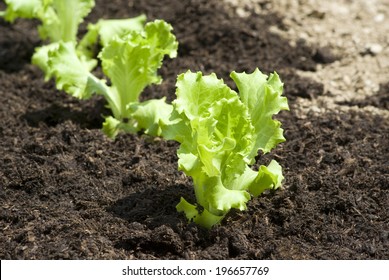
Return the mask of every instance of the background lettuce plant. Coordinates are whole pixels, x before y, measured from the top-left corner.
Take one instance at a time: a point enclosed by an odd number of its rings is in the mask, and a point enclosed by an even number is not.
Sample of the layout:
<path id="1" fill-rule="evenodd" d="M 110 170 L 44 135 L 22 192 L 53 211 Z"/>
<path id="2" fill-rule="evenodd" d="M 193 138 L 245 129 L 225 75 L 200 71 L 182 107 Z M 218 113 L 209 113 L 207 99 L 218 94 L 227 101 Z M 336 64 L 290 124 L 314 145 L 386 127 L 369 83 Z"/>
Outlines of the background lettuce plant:
<path id="1" fill-rule="evenodd" d="M 78 43 L 77 36 L 79 26 L 95 5 L 95 0 L 5 0 L 7 7 L 5 11 L 1 11 L 0 14 L 6 21 L 13 22 L 18 18 L 34 19 L 38 19 L 40 23 L 38 30 L 41 40 L 47 41 L 47 44 L 36 48 L 32 59 L 32 63 L 38 66 L 45 74 L 46 81 L 51 78 L 48 63 L 48 58 L 49 52 L 58 48 L 60 42 L 71 42 L 76 46 L 78 58 L 91 70 L 96 66 L 98 62 L 95 58 L 93 50 L 98 41 L 103 48 L 113 37 L 122 35 L 132 30 L 138 31 L 143 30 L 146 20 L 145 14 L 134 18 L 122 19 L 105 19 L 100 20 L 95 24 L 88 24 L 88 31 Z"/>
<path id="2" fill-rule="evenodd" d="M 121 131 L 133 133 L 142 130 L 151 135 L 161 135 L 160 120 L 168 120 L 171 110 L 171 106 L 165 103 L 163 99 L 154 99 L 143 102 L 139 101 L 140 94 L 148 85 L 161 83 L 162 79 L 156 71 L 161 67 L 164 56 L 175 57 L 177 53 L 178 43 L 172 31 L 171 25 L 162 20 L 156 20 L 153 22 L 147 23 L 142 30 L 130 30 L 120 36 L 115 35 L 105 44 L 98 56 L 101 62 L 103 72 L 110 81 L 110 85 L 103 79 L 97 78 L 90 70 L 87 63 L 79 57 L 76 46 L 71 42 L 66 43 L 60 42 L 59 47 L 52 50 L 48 53 L 48 75 L 55 77 L 57 88 L 81 99 L 85 99 L 96 93 L 104 96 L 114 116 L 107 116 L 103 125 L 103 130 L 109 137 L 113 138 Z"/>
<path id="3" fill-rule="evenodd" d="M 41 24 L 38 28 L 39 33 L 42 39 L 47 39 L 51 42 L 66 41 L 76 41 L 76 38 L 79 24 L 82 22 L 84 17 L 89 14 L 89 13 L 95 4 L 94 0 L 4 0 L 7 5 L 6 10 L 0 13 L 1 16 L 7 21 L 12 22 L 18 18 L 25 18 L 30 19 L 34 18 L 40 20 Z"/>
<path id="4" fill-rule="evenodd" d="M 80 99 L 90 98 L 93 93 L 104 95 L 114 116 L 107 116 L 103 125 L 103 130 L 109 137 L 113 138 L 121 131 L 133 133 L 143 129 L 146 133 L 156 136 L 161 134 L 160 123 L 163 118 L 168 120 L 171 109 L 162 99 L 139 102 L 139 97 L 141 93 L 148 85 L 161 83 L 162 79 L 156 72 L 161 67 L 163 58 L 167 55 L 172 58 L 176 56 L 178 44 L 173 34 L 171 25 L 161 20 L 146 24 L 146 15 L 141 15 L 135 18 L 121 19 L 101 19 L 97 23 L 88 25 L 86 33 L 79 43 L 77 39 L 78 26 L 95 5 L 94 0 L 6 0 L 7 9 L 0 14 L 6 20 L 12 22 L 17 18 L 32 18 L 39 19 L 41 24 L 38 28 L 41 38 L 49 40 L 49 44 L 36 48 L 31 62 L 38 66 L 45 74 L 45 80 L 56 78 L 56 88 Z M 92 72 L 98 63 L 100 58 L 103 71 L 110 83 L 96 77 Z M 100 51 L 97 58 L 94 51 L 97 47 Z"/>
<path id="5" fill-rule="evenodd" d="M 95 4 L 94 0 L 5 0 L 7 7 L 5 11 L 0 12 L 0 16 L 11 23 L 18 18 L 37 19 L 41 22 L 37 29 L 42 40 L 47 40 L 49 44 L 36 48 L 32 59 L 32 63 L 38 66 L 46 75 L 46 79 L 50 78 L 48 71 L 48 52 L 58 47 L 58 42 L 77 42 L 77 36 L 79 24 L 83 21 L 84 17 L 89 14 Z M 92 69 L 96 64 L 91 60 L 88 67 Z"/>

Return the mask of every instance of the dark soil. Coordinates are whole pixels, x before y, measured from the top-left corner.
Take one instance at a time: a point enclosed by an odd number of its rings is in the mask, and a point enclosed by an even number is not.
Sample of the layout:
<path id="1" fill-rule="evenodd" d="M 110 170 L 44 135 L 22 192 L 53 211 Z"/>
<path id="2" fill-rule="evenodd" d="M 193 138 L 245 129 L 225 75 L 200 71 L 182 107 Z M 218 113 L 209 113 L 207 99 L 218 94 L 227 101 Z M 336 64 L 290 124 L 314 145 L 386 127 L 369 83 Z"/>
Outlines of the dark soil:
<path id="1" fill-rule="evenodd" d="M 102 98 L 80 101 L 56 90 L 53 82 L 44 83 L 42 73 L 29 62 L 35 46 L 41 44 L 36 32 L 37 21 L 19 20 L 13 25 L 0 20 L 0 229 L 0 259 L 389 259 L 389 120 L 387 116 L 360 109 L 366 106 L 388 109 L 388 84 L 382 85 L 378 95 L 371 99 L 341 105 L 353 106 L 354 110 L 342 111 L 327 107 L 321 114 L 311 111 L 304 115 L 299 109 L 301 100 L 311 100 L 326 93 L 322 83 L 298 75 L 298 71 L 315 72 L 316 66 L 334 63 L 342 57 L 325 48 L 308 46 L 302 41 L 294 47 L 270 30 L 270 25 L 285 30 L 291 27 L 283 21 L 283 15 L 274 11 L 267 1 L 257 2 L 262 15 L 239 17 L 230 5 L 218 0 L 133 1 L 108 1 L 96 1 L 96 7 L 85 22 L 96 22 L 98 18 L 122 18 L 146 13 L 149 20 L 160 18 L 172 24 L 179 43 L 179 53 L 176 59 L 166 60 L 160 72 L 164 79 L 163 85 L 147 88 L 143 98 L 167 96 L 169 101 L 174 99 L 176 75 L 187 70 L 215 73 L 233 87 L 229 74 L 232 70 L 252 72 L 257 66 L 265 73 L 277 71 L 283 80 L 291 110 L 276 117 L 282 121 L 287 141 L 265 156 L 258 156 L 258 164 L 267 164 L 273 157 L 283 166 L 285 179 L 282 189 L 267 193 L 251 201 L 244 212 L 232 211 L 222 224 L 208 231 L 188 222 L 174 209 L 181 196 L 194 199 L 191 180 L 177 170 L 176 143 L 140 135 L 121 135 L 113 142 L 101 133 L 102 114 L 107 113 Z"/>

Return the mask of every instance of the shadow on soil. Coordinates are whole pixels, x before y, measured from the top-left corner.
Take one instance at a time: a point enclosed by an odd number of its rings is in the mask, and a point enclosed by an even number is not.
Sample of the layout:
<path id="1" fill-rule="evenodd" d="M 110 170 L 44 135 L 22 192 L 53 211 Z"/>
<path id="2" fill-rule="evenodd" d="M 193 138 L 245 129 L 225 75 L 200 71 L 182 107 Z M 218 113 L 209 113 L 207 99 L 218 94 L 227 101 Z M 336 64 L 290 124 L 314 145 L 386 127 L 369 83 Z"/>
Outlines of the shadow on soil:
<path id="1" fill-rule="evenodd" d="M 180 237 L 177 233 L 185 218 L 184 218 L 176 211 L 175 206 L 179 201 L 182 194 L 183 190 L 187 189 L 189 198 L 191 190 L 182 185 L 172 185 L 162 189 L 155 187 L 149 187 L 145 190 L 134 193 L 117 201 L 107 209 L 107 211 L 120 218 L 128 222 L 128 227 L 131 234 L 115 242 L 115 247 L 129 251 L 135 250 L 154 255 L 165 256 L 168 254 L 179 254 L 183 249 L 183 244 Z"/>
<path id="2" fill-rule="evenodd" d="M 155 228 L 162 225 L 169 225 L 173 228 L 177 228 L 177 226 L 181 221 L 180 216 L 175 208 L 175 206 L 183 195 L 190 196 L 192 190 L 182 185 L 171 185 L 163 189 L 153 186 L 149 187 L 145 190 L 134 193 L 124 198 L 120 199 L 113 204 L 107 210 L 116 216 L 127 221 L 130 223 L 141 223 L 146 224 L 150 228 Z M 183 194 L 183 190 L 187 190 L 187 194 Z"/>
<path id="3" fill-rule="evenodd" d="M 2 19 L 0 19 L 0 70 L 8 72 L 16 72 L 22 69 L 25 64 L 29 64 L 35 48 L 39 45 L 40 39 L 38 38 L 32 38 L 31 33 L 35 34 L 35 32 L 30 32 L 29 33 L 30 29 L 25 29 L 20 26 L 16 26 L 12 24 L 6 22 Z"/>
<path id="4" fill-rule="evenodd" d="M 39 110 L 32 110 L 24 114 L 21 118 L 27 122 L 29 126 L 38 127 L 40 123 L 44 123 L 50 127 L 55 126 L 69 120 L 76 124 L 79 124 L 81 128 L 94 129 L 100 129 L 104 121 L 103 114 L 108 115 L 111 113 L 106 108 L 104 100 L 95 100 L 96 104 L 85 104 L 84 100 L 79 102 L 84 102 L 84 104 L 76 104 L 73 109 L 71 106 L 64 106 L 56 102 L 43 109 Z"/>

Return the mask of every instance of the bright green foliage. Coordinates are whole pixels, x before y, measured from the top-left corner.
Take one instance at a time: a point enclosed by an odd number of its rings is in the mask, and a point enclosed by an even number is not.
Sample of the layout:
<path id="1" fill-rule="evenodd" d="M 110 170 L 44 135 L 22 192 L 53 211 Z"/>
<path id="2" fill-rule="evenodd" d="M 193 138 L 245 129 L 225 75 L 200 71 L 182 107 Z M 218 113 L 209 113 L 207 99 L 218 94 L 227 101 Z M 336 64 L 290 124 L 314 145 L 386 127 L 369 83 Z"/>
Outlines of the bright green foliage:
<path id="1" fill-rule="evenodd" d="M 270 74 L 269 79 L 257 69 L 250 75 L 243 73 L 232 72 L 231 77 L 235 82 L 239 90 L 241 99 L 248 109 L 255 131 L 255 148 L 252 153 L 256 155 L 259 148 L 265 153 L 268 152 L 279 143 L 286 141 L 283 136 L 280 122 L 272 119 L 272 116 L 282 110 L 288 110 L 287 98 L 280 96 L 283 90 L 283 85 L 281 82 L 277 73 Z"/>
<path id="2" fill-rule="evenodd" d="M 48 75 L 56 78 L 56 85 L 57 89 L 62 90 L 75 97 L 81 99 L 87 99 L 95 92 L 104 92 L 107 88 L 104 82 L 95 77 L 90 71 L 89 65 L 78 56 L 76 50 L 74 42 L 60 42 L 56 48 L 49 50 L 48 55 Z"/>
<path id="3" fill-rule="evenodd" d="M 239 88 L 240 94 L 232 90 L 214 75 L 203 76 L 200 72 L 196 73 L 188 72 L 178 77 L 176 94 L 177 98 L 173 103 L 173 110 L 170 122 L 164 126 L 162 134 L 165 138 L 175 140 L 181 143 L 178 153 L 180 169 L 193 178 L 197 205 L 193 205 L 182 198 L 177 207 L 177 211 L 183 211 L 188 219 L 208 228 L 220 222 L 232 207 L 244 211 L 251 195 L 257 196 L 267 189 L 278 188 L 283 179 L 281 166 L 274 160 L 267 166 L 260 166 L 258 171 L 252 170 L 249 165 L 253 164 L 258 151 L 269 152 L 276 144 L 285 140 L 282 135 L 283 131 L 278 121 L 272 119 L 272 116 L 280 111 L 288 109 L 286 98 L 281 96 L 282 92 L 282 84 L 277 74 L 273 74 L 268 78 L 258 70 L 251 74 L 233 72 L 231 76 Z"/>
<path id="4" fill-rule="evenodd" d="M 6 0 L 7 9 L 0 14 L 5 19 L 11 22 L 18 18 L 35 18 L 40 20 L 39 33 L 42 39 L 49 39 L 50 44 L 36 48 L 31 61 L 44 71 L 46 81 L 55 76 L 57 88 L 81 99 L 89 98 L 93 93 L 104 95 L 114 115 L 107 117 L 103 125 L 103 131 L 110 137 L 114 138 L 119 131 L 134 132 L 142 130 L 152 135 L 161 135 L 161 127 L 168 119 L 173 106 L 164 103 L 165 99 L 148 101 L 143 103 L 138 102 L 141 93 L 148 85 L 159 84 L 162 80 L 156 71 L 161 67 L 164 56 L 176 57 L 178 45 L 171 26 L 160 19 L 145 25 L 146 18 L 143 14 L 135 18 L 123 19 L 100 20 L 95 24 L 88 24 L 88 31 L 78 44 L 77 37 L 78 26 L 95 4 L 94 0 Z M 102 49 L 98 56 L 101 61 L 104 74 L 109 78 L 111 86 L 107 85 L 106 81 L 97 78 L 91 72 L 98 63 L 93 50 L 99 42 Z"/>
<path id="5" fill-rule="evenodd" d="M 168 55 L 171 57 L 175 57 L 177 53 L 177 42 L 173 34 L 170 32 L 172 28 L 165 21 L 157 20 L 152 23 L 146 25 L 144 32 L 131 32 L 121 37 L 117 37 L 111 40 L 107 46 L 105 46 L 99 56 L 102 62 L 104 73 L 110 78 L 113 85 L 112 90 L 116 93 L 115 104 L 112 104 L 113 110 L 124 112 L 127 105 L 138 100 L 140 94 L 147 85 L 161 82 L 161 77 L 157 75 L 157 70 L 162 64 L 163 56 Z M 127 117 L 129 116 L 119 116 L 119 118 Z"/>
<path id="6" fill-rule="evenodd" d="M 41 47 L 37 47 L 32 58 L 32 63 L 38 66 L 45 74 L 46 81 L 50 78 L 48 63 L 48 53 L 54 49 L 58 48 L 59 42 L 72 42 L 76 45 L 77 39 L 78 27 L 86 15 L 88 15 L 95 4 L 94 0 L 6 0 L 7 9 L 0 14 L 6 20 L 12 22 L 17 18 L 34 18 L 40 20 L 41 24 L 38 28 L 41 39 L 48 39 L 49 44 Z M 86 62 L 90 70 L 96 65 L 95 61 L 91 60 Z M 87 60 L 86 54 L 79 54 L 80 58 L 85 61 Z"/>
<path id="7" fill-rule="evenodd" d="M 157 20 L 147 24 L 142 31 L 131 31 L 119 37 L 115 35 L 102 50 L 98 56 L 101 61 L 104 74 L 110 79 L 111 85 L 107 85 L 105 81 L 97 78 L 89 71 L 88 64 L 79 58 L 75 45 L 71 43 L 60 43 L 58 48 L 49 51 L 49 73 L 56 78 L 57 87 L 78 98 L 89 98 L 94 92 L 104 95 L 114 116 L 107 117 L 102 130 L 110 137 L 114 138 L 119 131 L 134 132 L 144 129 L 152 135 L 160 135 L 159 122 L 163 123 L 162 118 L 168 118 L 172 108 L 162 100 L 156 100 L 140 103 L 139 96 L 146 86 L 160 83 L 163 79 L 156 73 L 162 63 L 163 57 L 167 55 L 172 58 L 176 56 L 178 44 L 173 34 L 171 25 L 161 20 Z"/>
<path id="8" fill-rule="evenodd" d="M 78 27 L 86 15 L 88 15 L 95 4 L 93 0 L 43 0 L 45 10 L 37 16 L 42 21 L 42 25 L 39 28 L 39 32 L 42 38 L 47 38 L 52 42 L 64 41 L 65 42 L 71 41 L 75 42 L 78 31 Z"/>
<path id="9" fill-rule="evenodd" d="M 66 41 L 76 41 L 76 37 L 78 29 L 78 25 L 82 22 L 84 17 L 89 13 L 94 5 L 95 5 L 94 0 L 5 0 L 7 5 L 7 9 L 1 13 L 5 20 L 12 22 L 17 18 L 35 18 L 40 20 L 39 32 L 43 40 L 44 39 L 48 38 L 51 42 Z"/>
<path id="10" fill-rule="evenodd" d="M 45 74 L 46 81 L 51 78 L 48 63 L 49 52 L 59 48 L 59 42 L 72 42 L 76 45 L 77 55 L 82 62 L 87 66 L 88 70 L 92 70 L 97 65 L 97 61 L 92 50 L 97 41 L 100 41 L 103 47 L 107 45 L 111 38 L 123 35 L 133 30 L 138 31 L 143 30 L 146 18 L 144 15 L 133 18 L 125 19 L 99 20 L 97 24 L 88 24 L 88 31 L 77 45 L 78 26 L 89 13 L 95 4 L 95 0 L 6 0 L 7 9 L 0 14 L 6 20 L 12 22 L 17 18 L 34 18 L 40 20 L 41 24 L 38 28 L 39 33 L 42 39 L 48 39 L 49 44 L 41 47 L 37 47 L 32 58 L 32 63 L 38 66 Z"/>
<path id="11" fill-rule="evenodd" d="M 6 21 L 13 22 L 15 19 L 20 18 L 38 18 L 38 14 L 44 9 L 44 5 L 43 0 L 4 0 L 4 1 L 7 5 L 7 9 L 4 11 L 0 12 L 0 16 L 2 16 Z"/>

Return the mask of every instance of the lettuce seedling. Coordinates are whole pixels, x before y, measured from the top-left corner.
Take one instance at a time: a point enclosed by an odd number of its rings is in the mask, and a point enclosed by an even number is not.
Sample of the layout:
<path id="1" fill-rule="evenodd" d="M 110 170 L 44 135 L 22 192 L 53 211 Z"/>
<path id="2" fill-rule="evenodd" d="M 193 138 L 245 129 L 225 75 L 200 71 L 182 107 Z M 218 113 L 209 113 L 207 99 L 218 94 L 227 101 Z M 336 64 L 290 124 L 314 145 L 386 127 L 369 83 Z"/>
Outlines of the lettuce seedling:
<path id="1" fill-rule="evenodd" d="M 167 55 L 171 58 L 176 57 L 178 44 L 170 25 L 162 20 L 156 20 L 153 22 L 147 23 L 141 31 L 137 30 L 128 31 L 121 36 L 115 35 L 104 46 L 98 56 L 101 62 L 103 72 L 110 81 L 110 85 L 90 72 L 88 64 L 78 56 L 75 44 L 71 42 L 66 43 L 60 42 L 58 48 L 51 50 L 48 54 L 49 73 L 56 78 L 57 88 L 81 99 L 89 98 L 94 93 L 103 95 L 107 101 L 113 115 L 106 117 L 102 130 L 112 139 L 121 131 L 133 133 L 143 129 L 146 133 L 156 136 L 161 134 L 161 123 L 164 119 L 168 120 L 172 107 L 164 102 L 164 98 L 158 100 L 154 99 L 143 102 L 139 101 L 140 94 L 148 85 L 161 83 L 162 79 L 156 72 L 161 67 L 164 56 Z"/>
<path id="2" fill-rule="evenodd" d="M 77 37 L 78 27 L 86 15 L 88 15 L 95 4 L 94 0 L 5 0 L 7 7 L 5 11 L 0 12 L 0 16 L 12 23 L 16 18 L 38 19 L 41 23 L 38 27 L 38 31 L 41 39 L 49 41 L 49 44 L 41 47 L 37 47 L 31 61 L 44 71 L 48 80 L 49 76 L 47 75 L 48 69 L 47 64 L 48 52 L 53 49 L 58 47 L 58 42 L 77 42 Z M 92 68 L 96 65 L 91 60 L 88 67 Z"/>
<path id="3" fill-rule="evenodd" d="M 49 44 L 36 48 L 32 59 L 32 63 L 38 66 L 45 74 L 45 80 L 51 79 L 48 63 L 48 53 L 59 48 L 59 42 L 72 42 L 77 45 L 77 54 L 90 71 L 96 66 L 98 62 L 95 58 L 92 49 L 99 39 L 102 47 L 108 44 L 109 40 L 115 36 L 124 34 L 132 30 L 142 31 L 147 17 L 143 15 L 134 18 L 124 19 L 99 20 L 97 24 L 88 24 L 88 31 L 78 45 L 77 40 L 77 36 L 79 24 L 83 22 L 84 17 L 89 14 L 91 10 L 95 5 L 95 0 L 5 0 L 8 8 L 4 11 L 0 12 L 0 16 L 10 22 L 14 22 L 15 19 L 20 18 L 38 19 L 41 23 L 38 28 L 39 34 L 42 40 L 48 40 Z"/>
<path id="4" fill-rule="evenodd" d="M 35 18 L 41 20 L 41 25 L 37 28 L 42 39 L 48 39 L 52 42 L 65 41 L 75 41 L 78 30 L 78 25 L 82 22 L 84 17 L 89 13 L 95 4 L 94 0 L 4 0 L 7 5 L 7 9 L 0 14 L 7 21 L 12 22 L 17 18 Z"/>
<path id="5" fill-rule="evenodd" d="M 164 125 L 162 135 L 167 139 L 176 140 L 181 144 L 178 150 L 179 168 L 187 175 L 193 178 L 194 187 L 197 203 L 192 205 L 183 198 L 176 207 L 178 211 L 185 213 L 187 219 L 207 228 L 219 223 L 232 208 L 242 210 L 246 210 L 246 204 L 252 196 L 258 196 L 266 190 L 278 188 L 283 180 L 282 167 L 273 159 L 268 166 L 261 165 L 256 172 L 251 167 L 254 163 L 259 150 L 266 154 L 279 143 L 285 141 L 280 122 L 271 118 L 281 110 L 288 110 L 287 98 L 282 96 L 283 85 L 276 72 L 268 77 L 257 69 L 251 74 L 231 72 L 231 77 L 235 82 L 239 90 L 239 94 L 229 88 L 223 81 L 218 79 L 215 74 L 204 76 L 200 72 L 196 73 L 189 72 L 179 75 L 177 82 L 176 98 L 173 102 L 173 111 L 169 122 Z"/>
<path id="6" fill-rule="evenodd" d="M 104 95 L 113 113 L 112 117 L 107 117 L 103 125 L 104 132 L 113 139 L 119 131 L 134 132 L 142 129 L 152 135 L 160 135 L 161 131 L 159 122 L 163 119 L 168 118 L 172 108 L 164 102 L 164 99 L 139 103 L 139 96 L 145 87 L 151 84 L 158 84 L 163 80 L 157 75 L 157 71 L 160 67 L 164 56 L 167 55 L 172 58 L 176 56 L 178 44 L 175 37 L 171 32 L 172 27 L 163 21 L 158 20 L 153 23 L 145 24 L 146 19 L 145 15 L 127 19 L 101 19 L 95 24 L 89 24 L 87 32 L 78 44 L 77 37 L 78 26 L 95 4 L 94 0 L 6 0 L 7 9 L 0 14 L 6 20 L 12 22 L 17 18 L 35 18 L 40 20 L 39 33 L 42 39 L 48 39 L 51 43 L 36 49 L 31 61 L 45 72 L 45 80 L 55 77 L 57 88 L 81 99 L 89 98 L 94 92 Z M 97 78 L 91 72 L 98 63 L 94 51 L 98 42 L 97 49 L 103 49 L 97 57 L 101 60 L 102 68 L 112 85 L 108 86 L 105 81 Z"/>

